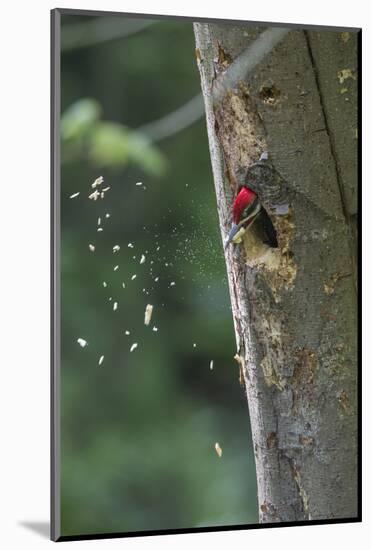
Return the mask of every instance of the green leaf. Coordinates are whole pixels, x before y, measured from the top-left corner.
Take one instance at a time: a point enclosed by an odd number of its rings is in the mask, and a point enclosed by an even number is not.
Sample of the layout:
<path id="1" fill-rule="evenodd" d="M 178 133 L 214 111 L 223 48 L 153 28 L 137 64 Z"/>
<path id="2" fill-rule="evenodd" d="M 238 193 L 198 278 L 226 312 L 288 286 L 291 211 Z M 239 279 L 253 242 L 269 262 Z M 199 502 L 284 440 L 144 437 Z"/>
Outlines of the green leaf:
<path id="1" fill-rule="evenodd" d="M 150 175 L 159 176 L 163 175 L 167 167 L 166 158 L 158 148 L 150 143 L 146 137 L 137 132 L 132 131 L 130 134 L 129 147 L 128 153 L 131 160 L 141 167 L 146 172 Z"/>
<path id="2" fill-rule="evenodd" d="M 88 131 L 92 129 L 100 117 L 102 109 L 100 105 L 95 99 L 85 98 L 74 103 L 66 109 L 61 118 L 61 136 L 63 140 L 71 140 L 83 137 Z"/>
<path id="3" fill-rule="evenodd" d="M 154 146 L 148 141 L 146 137 L 120 124 L 108 122 L 102 122 L 97 124 L 90 136 L 90 156 L 97 165 L 115 167 L 124 166 L 131 162 L 142 168 L 149 175 L 159 176 L 163 174 L 166 168 L 166 159 L 159 149 Z"/>
<path id="4" fill-rule="evenodd" d="M 81 156 L 82 152 L 88 150 L 90 159 L 99 166 L 117 168 L 125 166 L 130 162 L 134 163 L 149 175 L 160 176 L 165 172 L 167 165 L 166 158 L 158 148 L 152 144 L 145 135 L 130 129 L 119 123 L 100 121 L 102 109 L 100 105 L 95 99 L 85 98 L 76 102 L 66 109 L 61 120 L 61 133 L 63 144 L 64 156 L 70 159 Z"/>
<path id="5" fill-rule="evenodd" d="M 128 130 L 123 126 L 119 124 L 108 122 L 101 122 L 95 128 L 90 137 L 90 156 L 95 163 L 102 166 L 123 166 L 127 164 L 129 159 L 129 143 L 130 139 Z"/>

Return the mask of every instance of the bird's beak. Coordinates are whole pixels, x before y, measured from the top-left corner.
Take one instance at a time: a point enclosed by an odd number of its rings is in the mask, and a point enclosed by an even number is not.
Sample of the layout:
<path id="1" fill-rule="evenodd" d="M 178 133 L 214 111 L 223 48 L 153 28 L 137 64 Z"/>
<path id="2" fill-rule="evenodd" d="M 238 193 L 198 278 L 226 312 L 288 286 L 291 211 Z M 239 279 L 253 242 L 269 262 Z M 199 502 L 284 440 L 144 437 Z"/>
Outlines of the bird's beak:
<path id="1" fill-rule="evenodd" d="M 255 221 L 261 213 L 261 208 L 260 203 L 253 212 L 247 217 L 241 221 L 237 224 L 233 223 L 227 240 L 225 244 L 225 250 L 229 244 L 233 241 L 239 231 L 245 232 L 245 230 L 249 230 Z M 239 240 L 235 242 L 240 242 Z"/>
<path id="2" fill-rule="evenodd" d="M 225 244 L 225 249 L 227 248 L 229 244 L 233 241 L 234 236 L 236 235 L 240 228 L 240 226 L 234 223 L 233 223 L 229 234 L 227 240 Z"/>

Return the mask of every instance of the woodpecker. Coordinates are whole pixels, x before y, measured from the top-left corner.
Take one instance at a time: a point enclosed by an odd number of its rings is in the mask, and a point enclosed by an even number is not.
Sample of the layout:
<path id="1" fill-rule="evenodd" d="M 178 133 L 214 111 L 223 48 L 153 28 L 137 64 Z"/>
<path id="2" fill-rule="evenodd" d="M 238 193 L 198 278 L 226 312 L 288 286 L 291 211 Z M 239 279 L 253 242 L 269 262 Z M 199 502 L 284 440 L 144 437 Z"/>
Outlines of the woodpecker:
<path id="1" fill-rule="evenodd" d="M 233 204 L 232 213 L 232 227 L 225 245 L 226 248 L 231 242 L 236 243 L 241 242 L 243 235 L 252 225 L 257 220 L 261 227 L 263 238 L 263 242 L 274 248 L 278 247 L 276 233 L 272 222 L 267 213 L 266 206 L 270 212 L 273 212 L 278 215 L 284 215 L 288 213 L 289 206 L 287 202 L 287 187 L 283 178 L 268 161 L 268 153 L 264 152 L 261 156 L 258 162 L 254 163 L 247 169 L 242 169 L 238 171 L 237 176 L 239 183 L 238 193 Z"/>
<path id="2" fill-rule="evenodd" d="M 278 245 L 274 227 L 267 213 L 255 192 L 247 186 L 243 186 L 238 193 L 233 205 L 232 214 L 233 223 L 225 246 L 226 248 L 231 242 L 236 243 L 240 242 L 244 233 L 249 229 L 256 220 L 258 220 L 263 230 L 264 238 L 264 242 L 275 249 Z"/>

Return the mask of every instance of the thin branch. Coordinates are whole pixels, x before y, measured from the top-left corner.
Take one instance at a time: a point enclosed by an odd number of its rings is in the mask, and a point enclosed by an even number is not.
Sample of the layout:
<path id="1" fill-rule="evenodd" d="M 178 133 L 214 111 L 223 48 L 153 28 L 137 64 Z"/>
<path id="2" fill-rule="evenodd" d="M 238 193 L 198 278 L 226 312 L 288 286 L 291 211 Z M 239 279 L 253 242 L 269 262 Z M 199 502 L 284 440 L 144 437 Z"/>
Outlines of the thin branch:
<path id="1" fill-rule="evenodd" d="M 138 128 L 138 131 L 145 134 L 152 142 L 156 142 L 175 134 L 190 126 L 204 115 L 204 103 L 202 94 L 198 94 L 181 107 L 159 119 Z"/>
<path id="2" fill-rule="evenodd" d="M 63 52 L 68 51 L 110 41 L 116 39 L 125 38 L 143 30 L 157 22 L 150 20 L 127 20 L 117 17 L 99 17 L 87 22 L 68 25 L 62 27 L 61 40 L 61 48 Z"/>
<path id="3" fill-rule="evenodd" d="M 228 68 L 225 73 L 221 74 L 214 82 L 213 87 L 213 96 L 214 102 L 220 102 L 228 90 L 233 88 L 239 80 L 246 80 L 248 75 L 264 58 L 286 35 L 290 29 L 274 27 L 275 28 L 269 28 L 260 34 L 258 38 L 245 50 L 240 54 Z"/>

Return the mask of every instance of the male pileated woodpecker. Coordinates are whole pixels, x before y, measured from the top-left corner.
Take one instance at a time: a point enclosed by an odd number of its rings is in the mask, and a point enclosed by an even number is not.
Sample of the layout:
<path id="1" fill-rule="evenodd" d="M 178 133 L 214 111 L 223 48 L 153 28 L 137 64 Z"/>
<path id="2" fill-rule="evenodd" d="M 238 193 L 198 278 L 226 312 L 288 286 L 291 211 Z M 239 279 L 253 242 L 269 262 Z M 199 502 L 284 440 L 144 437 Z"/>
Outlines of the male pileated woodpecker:
<path id="1" fill-rule="evenodd" d="M 275 229 L 267 213 L 255 192 L 247 186 L 242 186 L 233 204 L 232 215 L 233 223 L 225 247 L 226 247 L 232 242 L 240 242 L 242 236 L 252 225 L 257 219 L 260 224 L 264 237 L 263 242 L 274 248 L 278 246 Z"/>
<path id="2" fill-rule="evenodd" d="M 239 185 L 238 193 L 233 204 L 232 215 L 232 227 L 225 246 L 227 247 L 231 242 L 236 243 L 240 242 L 245 231 L 249 229 L 256 220 L 258 220 L 263 238 L 263 242 L 274 248 L 278 247 L 276 233 L 272 222 L 267 213 L 266 206 L 270 212 L 274 212 L 277 215 L 287 215 L 289 207 L 288 200 L 290 194 L 285 181 L 282 177 L 268 160 L 268 153 L 264 152 L 258 161 L 246 169 L 240 169 L 237 174 Z"/>

